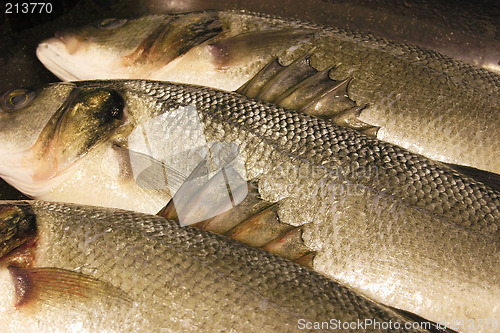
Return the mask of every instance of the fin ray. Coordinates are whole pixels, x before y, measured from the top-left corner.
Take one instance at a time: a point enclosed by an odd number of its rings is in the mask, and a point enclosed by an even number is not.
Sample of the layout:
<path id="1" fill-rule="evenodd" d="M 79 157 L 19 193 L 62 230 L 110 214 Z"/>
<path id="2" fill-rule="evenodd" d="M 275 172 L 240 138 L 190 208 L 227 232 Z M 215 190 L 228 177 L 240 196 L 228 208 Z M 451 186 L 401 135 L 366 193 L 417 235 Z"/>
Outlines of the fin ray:
<path id="1" fill-rule="evenodd" d="M 282 65 L 277 58 L 274 59 L 261 69 L 253 78 L 236 90 L 240 94 L 267 102 L 273 103 L 281 107 L 293 109 L 316 117 L 330 119 L 338 125 L 354 129 L 366 135 L 376 136 L 379 127 L 364 122 L 359 119 L 361 111 L 367 106 L 357 106 L 355 101 L 349 97 L 348 88 L 352 78 L 348 78 L 341 81 L 331 79 L 330 75 L 334 67 L 318 71 L 310 65 L 310 55 L 305 55 L 286 66 Z"/>
<path id="2" fill-rule="evenodd" d="M 242 222 L 229 231 L 224 234 L 233 239 L 258 247 L 264 246 L 269 242 L 292 229 L 294 227 L 280 222 L 277 214 L 278 204 L 277 202 Z"/>
<path id="3" fill-rule="evenodd" d="M 274 253 L 291 260 L 296 260 L 308 253 L 311 250 L 303 244 L 302 236 L 302 232 L 304 225 L 297 227 L 295 227 L 287 232 L 272 240 L 263 246 L 263 249 Z"/>
<path id="4" fill-rule="evenodd" d="M 174 201 L 175 195 L 169 202 L 158 214 L 158 215 L 181 222 L 177 212 L 178 205 L 185 210 L 184 214 L 189 217 L 188 220 L 199 221 L 195 223 L 185 223 L 204 230 L 212 231 L 253 246 L 259 247 L 308 267 L 312 267 L 313 260 L 315 253 L 305 245 L 302 236 L 302 231 L 305 226 L 296 227 L 280 221 L 278 212 L 281 202 L 272 203 L 264 200 L 259 196 L 258 181 L 246 182 L 233 191 L 234 196 L 238 197 L 239 203 L 234 206 L 230 205 L 223 205 L 213 201 L 204 201 L 203 197 L 211 196 L 213 189 L 213 179 L 220 176 L 221 170 L 196 191 L 192 191 L 189 196 L 182 196 L 182 201 Z M 204 215 L 207 209 L 222 211 L 213 217 L 203 220 L 199 217 Z M 216 207 L 209 207 L 212 203 Z"/>
<path id="5" fill-rule="evenodd" d="M 123 291 L 106 282 L 104 282 L 87 275 L 73 271 L 57 268 L 50 267 L 36 268 L 24 268 L 16 266 L 9 266 L 8 268 L 14 280 L 16 295 L 16 307 L 20 307 L 38 301 L 54 304 L 58 304 L 58 299 L 65 298 L 73 298 L 90 299 L 94 297 L 110 297 L 119 301 L 127 303 L 131 301 L 130 297 Z"/>
<path id="6" fill-rule="evenodd" d="M 238 155 L 238 151 L 233 148 L 236 145 L 217 142 L 211 146 L 206 155 L 197 165 L 181 185 L 170 201 L 157 215 L 172 219 L 175 219 L 184 225 L 188 225 L 201 222 L 218 215 L 232 208 L 241 202 L 245 197 L 247 193 L 247 181 L 233 168 L 231 164 Z"/>
<path id="7" fill-rule="evenodd" d="M 244 33 L 219 41 L 213 43 L 208 46 L 214 57 L 214 61 L 218 68 L 223 69 L 231 66 L 233 59 L 238 59 L 238 63 L 244 59 L 255 58 L 261 55 L 263 50 L 275 49 L 278 45 L 283 44 L 283 46 L 309 41 L 317 32 L 310 29 L 276 29 L 274 30 L 268 30 Z"/>
<path id="8" fill-rule="evenodd" d="M 146 154 L 136 152 L 116 144 L 113 147 L 120 162 L 121 171 L 120 174 L 123 179 L 130 179 L 135 178 L 136 183 L 140 186 L 146 189 L 167 190 L 172 194 L 182 184 L 187 177 L 176 169 Z"/>
<path id="9" fill-rule="evenodd" d="M 309 56 L 305 56 L 296 60 L 287 66 L 283 66 L 281 70 L 270 80 L 262 88 L 256 98 L 265 101 L 275 103 L 281 106 L 278 102 L 283 94 L 286 94 L 287 91 L 306 79 L 315 75 L 318 71 L 311 66 Z"/>

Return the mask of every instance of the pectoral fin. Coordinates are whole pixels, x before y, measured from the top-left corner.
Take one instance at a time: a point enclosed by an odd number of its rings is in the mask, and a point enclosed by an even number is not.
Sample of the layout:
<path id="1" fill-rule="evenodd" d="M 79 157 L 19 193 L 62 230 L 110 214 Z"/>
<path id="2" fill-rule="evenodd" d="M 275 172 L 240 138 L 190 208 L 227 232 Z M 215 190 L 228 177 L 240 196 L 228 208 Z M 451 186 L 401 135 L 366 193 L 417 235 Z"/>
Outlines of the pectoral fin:
<path id="1" fill-rule="evenodd" d="M 146 154 L 140 153 L 118 145 L 114 145 L 113 148 L 119 160 L 121 169 L 120 172 L 121 177 L 127 180 L 133 180 L 141 187 L 145 189 L 158 190 L 163 191 L 167 190 L 172 194 L 184 182 L 187 176 L 166 164 Z"/>
<path id="2" fill-rule="evenodd" d="M 245 33 L 230 37 L 208 45 L 209 48 L 214 57 L 214 63 L 219 69 L 223 69 L 232 66 L 235 62 L 245 64 L 249 62 L 246 59 L 250 60 L 259 57 L 263 54 L 268 54 L 270 50 L 273 50 L 280 47 L 285 47 L 302 42 L 308 42 L 317 32 L 313 30 L 305 29 L 276 29 Z"/>
<path id="3" fill-rule="evenodd" d="M 126 293 L 110 284 L 81 273 L 58 268 L 26 268 L 11 266 L 8 268 L 12 276 L 15 288 L 16 300 L 16 308 L 39 302 L 49 303 L 54 306 L 66 304 L 61 300 L 77 299 L 81 302 L 95 298 L 110 298 L 121 303 L 128 303 L 132 301 Z"/>

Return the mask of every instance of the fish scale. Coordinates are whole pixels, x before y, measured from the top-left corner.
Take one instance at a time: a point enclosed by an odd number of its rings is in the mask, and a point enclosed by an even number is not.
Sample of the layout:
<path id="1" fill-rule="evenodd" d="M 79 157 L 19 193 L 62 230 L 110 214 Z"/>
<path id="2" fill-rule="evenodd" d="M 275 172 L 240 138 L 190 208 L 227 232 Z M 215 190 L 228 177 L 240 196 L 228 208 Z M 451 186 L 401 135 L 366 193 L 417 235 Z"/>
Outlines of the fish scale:
<path id="1" fill-rule="evenodd" d="M 246 100 L 233 93 L 215 92 L 206 88 L 140 81 L 124 82 L 135 91 L 158 91 L 161 86 L 165 87 L 161 104 L 194 103 L 204 124 L 204 134 L 211 140 L 238 143 L 246 160 L 247 176 L 252 179 L 260 179 L 259 192 L 263 199 L 272 202 L 287 198 L 280 206 L 278 213 L 280 222 L 295 225 L 305 224 L 303 234 L 304 244 L 315 253 L 313 268 L 375 298 L 404 309 L 408 309 L 408 302 L 414 304 L 411 308 L 421 315 L 435 320 L 446 316 L 433 307 L 444 308 L 455 316 L 463 316 L 462 310 L 455 311 L 452 304 L 459 304 L 463 295 L 471 311 L 478 311 L 480 304 L 489 304 L 475 315 L 494 318 L 496 311 L 494 305 L 499 290 L 491 289 L 491 285 L 498 285 L 499 260 L 498 255 L 498 192 L 443 165 L 389 144 L 334 125 L 327 121 L 296 113 L 254 100 Z M 292 170 L 306 164 L 314 173 L 304 177 L 294 178 L 282 173 L 283 170 Z M 379 168 L 376 177 L 358 177 L 355 172 L 361 166 Z M 339 193 L 339 186 L 356 186 L 352 192 Z M 436 299 L 432 294 L 443 295 L 439 290 L 446 290 L 448 297 Z M 426 303 L 415 303 L 415 298 L 425 294 Z M 464 290 L 476 290 L 465 297 Z M 147 93 L 139 98 L 150 98 Z M 386 289 L 395 291 L 387 295 Z"/>
<path id="2" fill-rule="evenodd" d="M 155 331 L 182 332 L 189 330 L 208 332 L 227 330 L 238 332 L 256 331 L 269 332 L 300 332 L 299 320 L 306 322 L 328 322 L 332 320 L 355 322 L 367 319 L 387 323 L 391 321 L 401 323 L 394 332 L 423 332 L 427 331 L 403 326 L 411 321 L 382 305 L 377 304 L 326 278 L 279 257 L 226 238 L 190 227 L 180 227 L 177 223 L 159 217 L 127 211 L 38 201 L 2 203 L 2 208 L 15 214 L 19 208 L 35 215 L 38 237 L 35 264 L 41 273 L 44 267 L 52 267 L 47 272 L 60 272 L 52 277 L 66 278 L 71 275 L 88 276 L 88 283 L 82 290 L 84 297 L 72 293 L 75 283 L 69 288 L 60 280 L 58 288 L 33 276 L 33 281 L 26 281 L 28 302 L 13 309 L 12 305 L 2 300 L 3 309 L 0 318 L 4 332 L 16 332 L 21 329 L 25 332 L 72 332 L 74 326 L 83 332 L 105 331 L 110 332 L 136 331 L 145 332 Z M 28 297 L 35 283 L 41 283 L 50 293 Z M 5 290 L 4 284 L 13 282 L 0 275 L 0 290 Z M 128 302 L 119 299 L 120 293 L 126 293 Z M 100 294 L 86 294 L 95 288 Z M 13 274 L 24 271 L 19 266 Z M 346 329 L 341 332 L 354 332 L 356 329 Z M 384 332 L 381 328 L 372 332 Z M 30 311 L 22 311 L 30 306 Z"/>
<path id="3" fill-rule="evenodd" d="M 271 242 L 296 227 L 299 242 L 292 244 L 293 259 L 381 303 L 411 312 L 433 321 L 498 317 L 497 301 L 500 296 L 498 191 L 441 164 L 388 143 L 336 125 L 329 120 L 321 119 L 233 93 L 196 86 L 141 80 L 106 80 L 52 84 L 34 91 L 18 90 L 16 94 L 32 96 L 8 115 L 2 114 L 4 129 L 0 134 L 3 141 L 15 141 L 2 152 L 3 163 L 0 172 L 13 184 L 32 184 L 32 169 L 43 163 L 56 166 L 56 174 L 45 179 L 40 174 L 36 181 L 39 198 L 131 209 L 154 214 L 167 204 L 176 189 L 169 186 L 164 174 L 176 178 L 174 182 L 191 181 L 190 176 L 205 157 L 198 152 L 214 144 L 236 147 L 234 170 L 244 182 L 257 183 L 257 197 L 273 206 L 272 214 L 251 212 L 243 225 L 235 226 L 234 235 L 247 241 L 253 237 L 257 244 L 279 253 L 282 249 Z M 65 145 L 54 144 L 50 151 L 37 151 L 37 140 L 49 138 L 58 144 L 62 138 L 71 138 L 73 128 L 86 129 L 79 136 L 86 149 L 66 152 Z M 29 130 L 19 139 L 22 128 L 10 119 L 28 119 L 32 113 L 43 111 L 61 120 L 58 127 L 29 123 Z M 200 211 L 211 205 L 224 206 L 216 200 L 224 193 L 211 191 L 201 199 L 202 189 L 194 187 L 192 202 L 201 202 Z M 472 331 L 491 332 L 486 326 Z M 264 245 L 259 236 L 271 241 Z M 92 123 L 93 127 L 82 126 L 84 122 Z M 25 147 L 21 155 L 16 147 Z M 134 166 L 137 155 L 141 162 Z"/>
<path id="4" fill-rule="evenodd" d="M 187 103 L 195 103 L 198 109 L 208 111 L 202 114 L 209 128 L 212 122 L 234 124 L 268 142 L 279 151 L 285 150 L 284 155 L 293 156 L 301 147 L 307 147 L 307 160 L 314 164 L 321 160 L 323 168 L 329 168 L 330 173 L 337 168 L 343 168 L 346 179 L 355 183 L 361 180 L 350 177 L 352 168 L 369 163 L 383 169 L 378 175 L 379 186 L 383 186 L 385 193 L 404 200 L 423 208 L 427 207 L 428 213 L 442 216 L 450 221 L 468 227 L 470 223 L 476 226 L 475 230 L 498 241 L 499 232 L 497 221 L 500 216 L 498 209 L 498 193 L 488 188 L 483 184 L 464 177 L 439 163 L 426 159 L 395 146 L 353 132 L 312 117 L 295 115 L 283 109 L 278 108 L 271 104 L 251 103 L 240 103 L 240 97 L 235 94 L 214 93 L 208 98 L 207 93 L 196 87 L 183 86 L 179 89 L 170 86 L 163 96 L 159 98 L 155 85 L 162 84 L 144 81 L 126 84 L 136 91 L 143 90 L 161 101 L 176 101 L 180 104 Z M 482 197 L 486 202 L 479 210 L 466 203 L 479 202 Z M 289 138 L 281 146 L 276 138 Z M 368 179 L 365 185 L 373 186 Z M 437 197 L 445 200 L 434 202 Z M 400 183 L 406 185 L 401 188 Z"/>
<path id="5" fill-rule="evenodd" d="M 486 70 L 476 68 L 432 51 L 362 33 L 241 11 L 206 11 L 183 14 L 143 17 L 125 22 L 116 29 L 101 31 L 93 26 L 72 29 L 40 44 L 37 51 L 38 57 L 51 71 L 64 80 L 89 79 L 153 79 L 201 85 L 234 91 L 257 75 L 259 87 L 274 83 L 273 90 L 259 93 L 264 98 L 270 98 L 292 79 L 302 81 L 305 71 L 295 70 L 295 77 L 287 70 L 272 76 L 264 75 L 258 76 L 260 70 L 275 59 L 285 65 L 292 64 L 306 56 L 310 58 L 312 68 L 319 71 L 334 68 L 328 75 L 338 82 L 349 78 L 348 96 L 359 106 L 332 119 L 337 123 L 360 128 L 382 140 L 401 146 L 408 150 L 442 162 L 467 166 L 493 173 L 500 173 L 498 146 L 496 140 L 500 132 L 499 105 L 500 76 Z M 143 41 L 150 41 L 168 47 L 168 52 L 156 53 L 144 61 L 124 66 L 123 59 L 143 49 Z M 315 101 L 322 106 L 318 115 L 351 106 L 350 101 L 336 98 Z M 291 96 L 293 108 L 300 110 L 300 103 Z M 211 26 L 215 21 L 221 29 L 215 35 Z M 150 33 L 159 27 L 165 27 L 159 35 Z M 183 42 L 170 42 L 174 36 Z M 212 22 L 204 26 L 198 22 Z M 306 107 L 305 112 L 315 113 Z M 302 93 L 307 93 L 307 88 L 303 87 Z"/>

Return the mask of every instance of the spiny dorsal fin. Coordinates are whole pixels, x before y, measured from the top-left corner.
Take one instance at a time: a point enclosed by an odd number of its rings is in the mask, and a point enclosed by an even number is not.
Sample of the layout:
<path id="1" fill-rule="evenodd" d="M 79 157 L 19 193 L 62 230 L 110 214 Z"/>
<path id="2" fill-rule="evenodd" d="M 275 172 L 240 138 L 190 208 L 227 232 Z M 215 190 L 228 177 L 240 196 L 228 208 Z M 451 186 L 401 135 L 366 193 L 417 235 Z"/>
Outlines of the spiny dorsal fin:
<path id="1" fill-rule="evenodd" d="M 224 234 L 242 222 L 248 219 L 264 209 L 272 205 L 272 203 L 266 201 L 261 198 L 258 189 L 258 184 L 255 180 L 247 183 L 248 193 L 244 200 L 231 209 L 201 223 L 197 227 L 217 233 Z"/>
<path id="2" fill-rule="evenodd" d="M 376 131 L 378 131 L 379 127 L 373 126 L 364 122 L 358 119 L 362 111 L 366 106 L 361 106 L 345 110 L 334 115 L 331 119 L 333 121 L 338 125 L 355 129 L 368 135 L 372 133 L 373 130 L 376 137 Z"/>
<path id="3" fill-rule="evenodd" d="M 253 78 L 248 81 L 242 86 L 235 91 L 250 98 L 256 98 L 262 90 L 264 86 L 282 70 L 286 66 L 280 65 L 278 58 L 275 58 L 260 70 Z"/>
<path id="4" fill-rule="evenodd" d="M 265 209 L 244 221 L 243 221 L 225 234 L 227 236 L 231 238 L 248 244 L 257 247 L 263 247 L 269 242 L 294 228 L 293 226 L 286 224 L 280 222 L 278 216 L 277 209 L 278 211 L 278 203 L 276 203 Z"/>
<path id="5" fill-rule="evenodd" d="M 263 248 L 268 251 L 274 253 L 291 260 L 296 260 L 302 257 L 311 251 L 308 247 L 304 245 L 302 238 L 302 234 L 304 225 L 294 228 L 267 243 Z"/>
<path id="6" fill-rule="evenodd" d="M 258 99 L 280 105 L 277 102 L 290 93 L 292 88 L 319 72 L 310 65 L 309 56 L 305 56 L 296 60 L 287 66 L 281 65 L 277 58 L 273 60 L 260 71 L 246 84 L 236 91 L 249 97 Z"/>
<path id="7" fill-rule="evenodd" d="M 310 252 L 295 260 L 294 261 L 298 264 L 305 267 L 313 268 L 313 261 L 315 257 L 316 253 L 317 252 Z"/>
<path id="8" fill-rule="evenodd" d="M 266 84 L 262 88 L 262 89 L 256 97 L 258 99 L 278 104 L 277 102 L 292 89 L 298 84 L 317 73 L 317 70 L 312 67 L 308 55 L 297 60 L 287 66 L 283 66 L 281 70 Z"/>
<path id="9" fill-rule="evenodd" d="M 205 157 L 201 159 L 189 175 L 180 186 L 170 202 L 157 214 L 170 219 L 175 219 L 182 224 L 187 225 L 198 223 L 218 215 L 230 209 L 238 204 L 245 198 L 247 191 L 247 183 L 238 172 L 231 164 L 236 158 L 238 150 L 234 150 L 234 145 L 215 142 L 210 147 L 207 152 Z"/>
<path id="10" fill-rule="evenodd" d="M 300 111 L 304 113 L 322 118 L 331 118 L 342 111 L 354 108 L 356 104 L 348 95 L 347 89 L 350 82 L 351 82 L 351 77 L 340 81 L 331 80 L 328 75 L 328 81 L 323 85 L 327 86 L 321 90 L 312 98 L 307 101 L 308 103 L 299 108 Z"/>
<path id="11" fill-rule="evenodd" d="M 191 225 L 201 229 L 223 234 L 231 238 L 253 246 L 259 247 L 308 267 L 312 267 L 312 262 L 316 253 L 305 245 L 302 236 L 303 226 L 297 227 L 281 222 L 278 215 L 280 202 L 274 203 L 263 200 L 259 194 L 257 181 L 252 181 L 245 184 L 244 189 L 240 188 L 236 189 L 234 196 L 247 195 L 240 203 L 233 207 L 228 206 L 222 207 L 211 207 L 215 210 L 221 209 L 225 211 L 213 217 Z M 201 192 L 205 196 L 211 196 L 211 190 L 219 191 L 212 186 L 213 182 L 208 181 L 206 186 L 196 192 L 192 192 L 190 198 L 184 197 L 184 203 L 176 202 L 183 207 L 185 216 L 202 216 L 207 209 L 206 203 L 198 200 Z M 167 205 L 157 215 L 178 220 L 176 204 L 172 198 Z"/>
<path id="12" fill-rule="evenodd" d="M 296 60 L 287 66 L 281 65 L 278 59 L 274 59 L 263 68 L 250 80 L 236 91 L 245 96 L 272 103 L 285 108 L 292 109 L 311 115 L 322 118 L 330 119 L 338 125 L 355 129 L 367 135 L 375 136 L 379 128 L 363 122 L 359 119 L 360 113 L 365 107 L 358 107 L 348 94 L 348 87 L 351 77 L 341 81 L 331 80 L 330 75 L 334 68 L 329 68 L 319 71 L 312 67 L 310 63 L 310 56 L 307 55 Z"/>

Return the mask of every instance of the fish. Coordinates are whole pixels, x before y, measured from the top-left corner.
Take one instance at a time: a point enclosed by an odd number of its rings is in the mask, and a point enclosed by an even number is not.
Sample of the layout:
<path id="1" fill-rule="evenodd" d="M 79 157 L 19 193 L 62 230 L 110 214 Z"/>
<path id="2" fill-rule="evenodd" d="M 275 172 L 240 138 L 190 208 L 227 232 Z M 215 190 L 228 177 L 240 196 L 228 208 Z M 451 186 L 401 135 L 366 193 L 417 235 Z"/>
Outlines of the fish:
<path id="1" fill-rule="evenodd" d="M 276 6 L 272 3 L 258 1 L 250 3 L 235 3 L 230 1 L 210 0 L 191 0 L 189 4 L 173 2 L 159 6 L 149 6 L 150 14 L 160 14 L 190 12 L 211 9 L 237 9 L 297 19 L 312 21 L 317 23 L 360 31 L 370 32 L 378 36 L 435 50 L 462 61 L 500 73 L 500 65 L 497 61 L 500 57 L 494 37 L 494 21 L 493 17 L 498 16 L 498 8 L 484 1 L 472 7 L 463 2 L 457 2 L 452 6 L 441 1 L 434 1 L 427 6 L 423 6 L 418 3 L 408 2 L 403 5 L 397 1 L 372 3 L 361 0 L 347 2 L 312 0 L 306 2 L 295 0 L 287 0 L 280 2 L 281 6 Z M 467 49 L 461 48 L 460 45 L 468 45 Z"/>
<path id="2" fill-rule="evenodd" d="M 498 318 L 499 280 L 499 191 L 442 164 L 397 146 L 340 126 L 328 120 L 290 110 L 236 93 L 198 86 L 148 80 L 106 80 L 56 83 L 32 89 L 18 89 L 4 94 L 0 102 L 0 176 L 22 192 L 38 199 L 122 208 L 177 219 L 182 225 L 196 225 L 203 229 L 215 231 L 284 256 L 329 277 L 382 304 L 414 313 L 433 322 Z M 489 332 L 479 323 L 473 329 L 461 328 L 463 332 Z"/>
<path id="3" fill-rule="evenodd" d="M 310 57 L 311 67 L 336 81 L 349 83 L 340 95 L 331 94 L 329 99 L 321 99 L 317 102 L 331 108 L 329 116 L 336 116 L 336 100 L 344 100 L 346 94 L 357 106 L 347 116 L 372 128 L 372 134 L 380 139 L 403 147 L 413 152 L 447 163 L 470 167 L 496 174 L 500 174 L 499 149 L 496 139 L 500 134 L 499 101 L 500 75 L 473 67 L 433 51 L 357 32 L 260 14 L 229 10 L 209 10 L 193 13 L 146 16 L 132 19 L 109 18 L 85 27 L 68 29 L 40 43 L 37 49 L 37 57 L 50 71 L 63 80 L 118 79 L 149 79 L 201 85 L 232 91 L 237 90 L 267 65 L 278 59 L 285 67 L 306 56 Z M 279 89 L 283 81 L 274 76 L 270 78 L 260 76 L 264 83 L 275 82 L 271 87 Z"/>
<path id="4" fill-rule="evenodd" d="M 425 329 L 396 311 L 378 304 L 323 276 L 270 253 L 209 232 L 190 227 L 183 227 L 172 221 L 157 216 L 116 209 L 39 201 L 1 201 L 0 206 L 0 229 L 1 241 L 0 264 L 0 321 L 3 332 L 169 332 L 184 332 L 189 329 L 203 332 L 226 331 L 299 332 L 324 322 L 330 330 L 344 322 L 370 322 L 366 329 L 381 332 L 372 323 L 398 325 L 396 332 L 430 332 L 432 328 Z M 341 332 L 353 332 L 357 329 L 345 329 Z"/>

